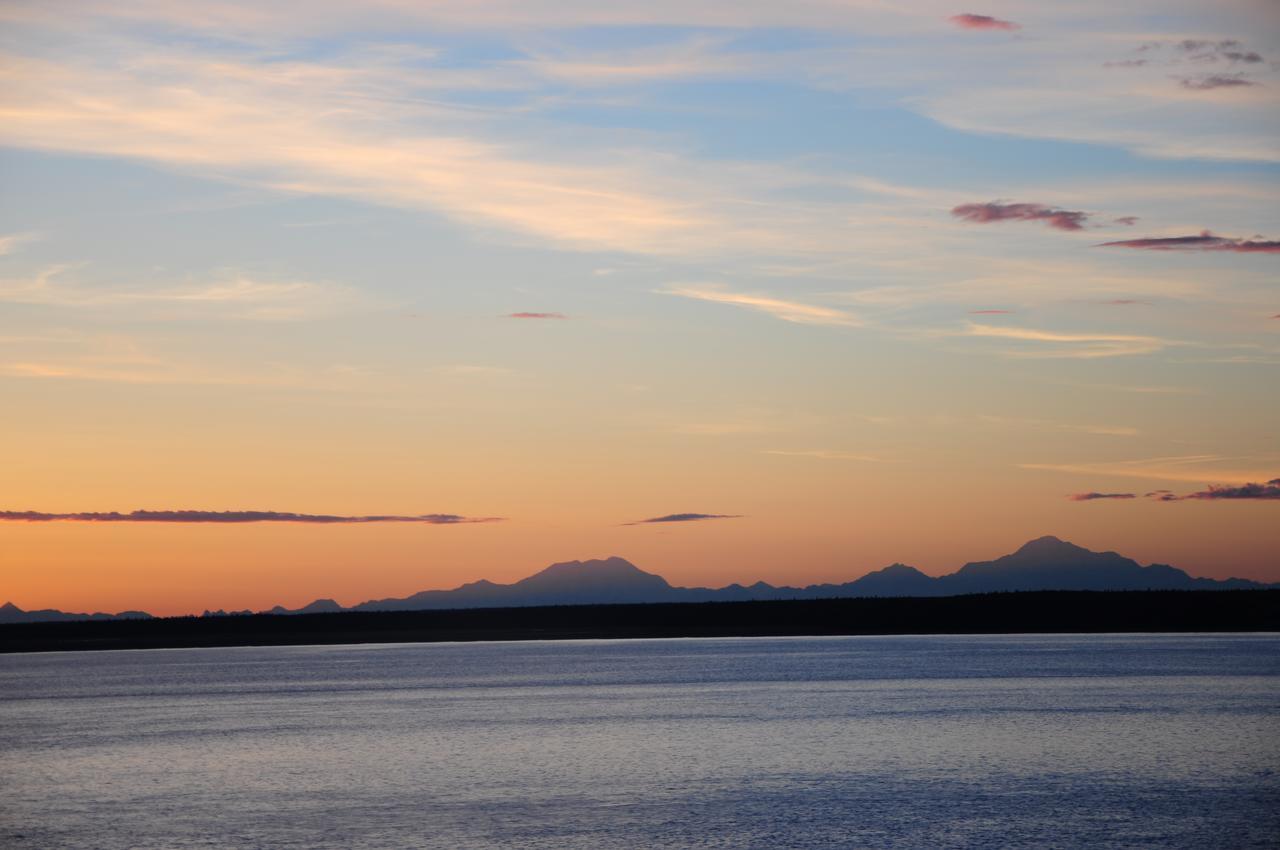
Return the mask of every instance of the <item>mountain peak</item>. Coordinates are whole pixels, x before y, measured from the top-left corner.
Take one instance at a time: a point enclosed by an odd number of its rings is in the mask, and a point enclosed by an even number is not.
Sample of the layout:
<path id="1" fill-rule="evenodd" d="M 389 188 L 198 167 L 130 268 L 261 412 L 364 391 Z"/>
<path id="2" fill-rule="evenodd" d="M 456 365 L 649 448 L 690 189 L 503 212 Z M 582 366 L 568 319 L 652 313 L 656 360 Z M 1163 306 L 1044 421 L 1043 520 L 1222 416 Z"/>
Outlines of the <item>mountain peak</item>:
<path id="1" fill-rule="evenodd" d="M 0 608 L 0 613 L 24 613 L 23 611 L 11 602 L 6 601 Z"/>
<path id="2" fill-rule="evenodd" d="M 1016 555 L 1027 554 L 1070 553 L 1089 551 L 1052 535 L 1045 535 L 1027 542 L 1020 547 L 1014 554 Z"/>
<path id="3" fill-rule="evenodd" d="M 315 601 L 299 609 L 297 613 L 321 613 L 338 612 L 344 610 L 342 606 L 333 599 L 325 598 L 315 600 Z"/>
<path id="4" fill-rule="evenodd" d="M 904 575 L 921 574 L 917 568 L 899 562 L 895 562 L 875 572 L 882 574 L 891 575 Z"/>
<path id="5" fill-rule="evenodd" d="M 1065 541 L 1053 535 L 1045 535 L 1031 540 L 1024 544 L 1022 548 L 1034 546 L 1047 546 L 1063 544 Z"/>
<path id="6" fill-rule="evenodd" d="M 607 558 L 556 563 L 533 575 L 518 582 L 510 587 L 541 593 L 570 591 L 575 593 L 582 592 L 597 595 L 604 593 L 608 595 L 619 594 L 626 597 L 640 591 L 650 593 L 669 588 L 668 582 L 660 576 L 643 571 L 624 558 L 612 556 Z"/>
<path id="7" fill-rule="evenodd" d="M 558 576 L 596 574 L 627 575 L 649 575 L 625 559 L 617 556 L 610 556 L 604 559 L 592 559 L 584 561 L 576 560 L 552 564 L 535 575 Z"/>

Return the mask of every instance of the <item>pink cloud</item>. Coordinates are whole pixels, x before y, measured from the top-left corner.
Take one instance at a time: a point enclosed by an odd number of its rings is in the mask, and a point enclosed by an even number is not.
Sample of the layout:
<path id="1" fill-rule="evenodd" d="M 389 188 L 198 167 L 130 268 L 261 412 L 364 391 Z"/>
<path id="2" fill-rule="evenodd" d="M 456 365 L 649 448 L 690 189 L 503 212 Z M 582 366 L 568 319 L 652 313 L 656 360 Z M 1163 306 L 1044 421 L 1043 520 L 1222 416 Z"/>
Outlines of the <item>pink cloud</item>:
<path id="1" fill-rule="evenodd" d="M 1036 203 L 1017 203 L 1005 204 L 997 202 L 961 204 L 950 211 L 953 216 L 976 223 L 988 223 L 1006 221 L 1042 221 L 1051 227 L 1062 230 L 1077 231 L 1082 229 L 1089 216 L 1086 212 L 1051 208 L 1045 205 Z"/>
<path id="2" fill-rule="evenodd" d="M 996 315 L 1013 314 L 1015 311 L 1003 309 L 979 309 L 977 310 L 973 310 L 967 311 L 971 314 L 980 315 Z"/>
<path id="3" fill-rule="evenodd" d="M 948 19 L 959 28 L 979 30 L 994 30 L 1013 31 L 1020 30 L 1021 26 L 1013 22 L 996 18 L 990 16 L 970 13 L 965 13 L 952 16 Z"/>
<path id="4" fill-rule="evenodd" d="M 507 318 L 524 319 L 564 319 L 568 318 L 564 314 L 557 312 L 515 312 L 507 315 Z"/>
<path id="5" fill-rule="evenodd" d="M 1136 224 L 1139 219 L 1137 216 L 1123 216 L 1114 219 L 1114 223 L 1126 226 L 1131 226 Z"/>
<path id="6" fill-rule="evenodd" d="M 1125 305 L 1150 305 L 1151 302 L 1142 300 L 1132 299 L 1113 299 L 1099 303 L 1110 305 L 1120 306 Z"/>
<path id="7" fill-rule="evenodd" d="M 1280 478 L 1276 478 L 1264 483 L 1248 483 L 1237 486 L 1219 486 L 1209 485 L 1207 489 L 1180 496 L 1167 489 L 1154 490 L 1143 494 L 1145 498 L 1163 502 L 1191 500 L 1280 500 Z M 1088 501 L 1096 499 L 1134 499 L 1136 494 L 1124 493 L 1108 493 L 1088 492 L 1067 496 L 1071 501 Z"/>
<path id="8" fill-rule="evenodd" d="M 1235 487 L 1219 487 L 1211 486 L 1205 490 L 1179 497 L 1181 501 L 1190 499 L 1197 500 L 1241 499 L 1256 500 L 1280 500 L 1280 477 L 1262 484 L 1258 483 L 1249 483 Z"/>
<path id="9" fill-rule="evenodd" d="M 1247 239 L 1218 236 L 1207 230 L 1195 236 L 1132 239 L 1101 243 L 1100 247 L 1118 247 L 1147 250 L 1168 251 L 1224 251 L 1242 253 L 1280 253 L 1280 241 L 1273 240 Z"/>

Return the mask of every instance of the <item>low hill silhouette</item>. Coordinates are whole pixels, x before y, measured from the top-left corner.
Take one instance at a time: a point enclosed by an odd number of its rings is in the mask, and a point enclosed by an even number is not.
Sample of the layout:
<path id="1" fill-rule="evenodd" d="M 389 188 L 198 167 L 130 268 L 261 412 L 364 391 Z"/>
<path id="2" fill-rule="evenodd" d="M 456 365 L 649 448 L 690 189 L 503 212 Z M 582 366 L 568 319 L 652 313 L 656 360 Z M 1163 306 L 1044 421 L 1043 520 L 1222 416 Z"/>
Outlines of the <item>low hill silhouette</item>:
<path id="1" fill-rule="evenodd" d="M 25 611 L 9 601 L 0 606 L 0 624 L 15 623 L 73 621 L 94 620 L 150 619 L 153 615 L 142 611 L 126 611 L 113 614 L 109 613 L 74 613 L 64 612 L 54 609 L 45 609 Z"/>

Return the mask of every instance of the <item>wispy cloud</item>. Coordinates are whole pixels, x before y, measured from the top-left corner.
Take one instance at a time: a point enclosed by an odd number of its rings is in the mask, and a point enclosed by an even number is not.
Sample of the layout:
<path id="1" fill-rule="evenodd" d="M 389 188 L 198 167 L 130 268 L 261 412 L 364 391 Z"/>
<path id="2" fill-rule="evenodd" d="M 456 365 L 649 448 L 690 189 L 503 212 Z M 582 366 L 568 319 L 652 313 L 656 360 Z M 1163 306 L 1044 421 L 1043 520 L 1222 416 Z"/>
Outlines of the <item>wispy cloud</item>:
<path id="1" fill-rule="evenodd" d="M 128 512 L 101 512 L 51 513 L 33 511 L 0 511 L 0 521 L 36 522 L 147 523 L 201 523 L 234 524 L 268 522 L 314 524 L 413 523 L 444 525 L 497 522 L 503 519 L 499 517 L 469 517 L 453 514 L 347 516 L 268 511 L 139 510 Z"/>
<path id="2" fill-rule="evenodd" d="M 550 320 L 558 320 L 568 318 L 563 313 L 555 312 L 516 312 L 507 315 L 507 318 L 520 319 L 530 319 L 537 320 L 541 319 Z"/>
<path id="3" fill-rule="evenodd" d="M 1067 498 L 1072 501 L 1086 501 L 1116 499 L 1124 500 L 1131 499 L 1135 499 L 1136 495 L 1132 493 L 1111 493 L 1088 492 L 1084 493 L 1071 494 Z"/>
<path id="4" fill-rule="evenodd" d="M 1011 21 L 999 19 L 991 16 L 969 13 L 953 15 L 949 19 L 952 23 L 963 29 L 984 30 L 1014 31 L 1022 29 L 1020 25 Z"/>
<path id="5" fill-rule="evenodd" d="M 1280 253 L 1280 240 L 1249 239 L 1220 236 L 1206 230 L 1197 235 L 1170 237 L 1154 237 L 1114 241 L 1101 243 L 1099 247 L 1118 247 L 1136 249 L 1162 251 L 1220 251 L 1242 253 Z"/>
<path id="6" fill-rule="evenodd" d="M 39 237 L 34 233 L 14 233 L 0 236 L 0 256 L 11 254 L 24 244 L 35 240 Z"/>
<path id="7" fill-rule="evenodd" d="M 1199 483 L 1209 480 L 1239 484 L 1264 478 L 1257 470 L 1268 464 L 1254 462 L 1249 469 L 1233 469 L 1229 466 L 1249 459 L 1233 458 L 1211 454 L 1143 458 L 1130 460 L 1075 463 L 1023 463 L 1018 466 L 1023 469 L 1085 475 L 1096 475 L 1143 480 L 1173 481 Z"/>
<path id="8" fill-rule="evenodd" d="M 1138 429 L 1130 426 L 1121 426 L 1086 423 L 1073 423 L 1026 417 L 1012 417 L 982 414 L 977 417 L 982 422 L 1000 426 L 1028 427 L 1036 429 L 1065 431 L 1105 436 L 1133 437 L 1142 434 Z"/>
<path id="9" fill-rule="evenodd" d="M 753 434 L 766 433 L 778 430 L 778 425 L 757 421 L 726 421 L 724 422 L 700 422 L 681 424 L 669 429 L 674 433 L 701 436 L 720 436 L 742 434 Z"/>
<path id="10" fill-rule="evenodd" d="M 1038 221 L 1057 229 L 1069 231 L 1082 231 L 1091 214 L 1082 211 L 1053 208 L 1039 203 L 1002 203 L 994 201 L 982 203 L 970 203 L 957 206 L 950 211 L 953 216 L 975 223 L 987 223 L 1007 221 Z"/>
<path id="11" fill-rule="evenodd" d="M 702 286 L 684 286 L 660 290 L 665 294 L 722 304 L 726 304 L 765 313 L 781 320 L 794 323 L 854 327 L 863 324 L 858 318 L 847 311 L 777 298 L 765 295 L 732 292 L 720 287 Z"/>
<path id="12" fill-rule="evenodd" d="M 1016 311 L 1005 309 L 979 309 L 967 311 L 973 315 L 1003 315 L 1014 314 Z"/>
<path id="13" fill-rule="evenodd" d="M 29 57 L 9 57 L 5 99 L 0 108 L 0 142 L 19 147 L 140 159 L 201 173 L 231 176 L 285 192 L 349 197 L 395 207 L 434 209 L 466 222 L 544 238 L 564 246 L 665 253 L 682 250 L 684 235 L 711 225 L 713 219 L 651 187 L 666 182 L 656 177 L 643 187 L 630 169 L 565 162 L 521 152 L 478 134 L 475 117 L 420 97 L 407 97 L 427 81 L 414 57 L 360 56 L 342 63 L 264 61 L 266 57 L 200 52 L 185 54 L 151 49 L 145 61 L 105 64 L 100 56 L 75 56 L 56 64 Z"/>
<path id="14" fill-rule="evenodd" d="M 967 336 L 1003 339 L 1025 342 L 1054 344 L 1062 347 L 1040 350 L 1010 352 L 1018 356 L 1027 356 L 1086 359 L 1147 354 L 1162 350 L 1170 343 L 1157 337 L 1103 333 L 1074 333 L 970 323 L 966 332 Z"/>
<path id="15" fill-rule="evenodd" d="M 431 367 L 431 371 L 437 374 L 459 377 L 478 376 L 500 376 L 512 374 L 514 370 L 505 367 L 477 364 L 449 364 Z"/>
<path id="16" fill-rule="evenodd" d="M 804 457 L 828 460 L 853 461 L 857 462 L 880 463 L 889 462 L 884 459 L 875 455 L 839 450 L 765 450 L 763 454 L 794 457 Z"/>
<path id="17" fill-rule="evenodd" d="M 628 526 L 664 523 L 678 523 L 720 519 L 741 518 L 741 515 L 706 514 L 702 513 L 677 513 L 630 522 L 623 524 Z"/>
<path id="18" fill-rule="evenodd" d="M 321 317 L 348 310 L 363 299 L 354 290 L 341 285 L 308 281 L 282 281 L 258 280 L 238 273 L 211 282 L 180 286 L 161 286 L 149 289 L 116 287 L 64 281 L 68 273 L 84 267 L 63 264 L 47 267 L 29 278 L 0 280 L 0 302 L 83 309 L 127 308 L 131 317 L 238 319 L 273 321 L 291 321 Z M 146 308 L 150 312 L 140 313 L 138 308 Z"/>
<path id="19" fill-rule="evenodd" d="M 687 40 L 644 47 L 638 49 L 566 56 L 544 54 L 510 62 L 523 73 L 579 86 L 615 86 L 676 79 L 681 80 L 740 73 L 750 69 L 750 57 L 721 51 L 726 39 L 700 37 Z"/>

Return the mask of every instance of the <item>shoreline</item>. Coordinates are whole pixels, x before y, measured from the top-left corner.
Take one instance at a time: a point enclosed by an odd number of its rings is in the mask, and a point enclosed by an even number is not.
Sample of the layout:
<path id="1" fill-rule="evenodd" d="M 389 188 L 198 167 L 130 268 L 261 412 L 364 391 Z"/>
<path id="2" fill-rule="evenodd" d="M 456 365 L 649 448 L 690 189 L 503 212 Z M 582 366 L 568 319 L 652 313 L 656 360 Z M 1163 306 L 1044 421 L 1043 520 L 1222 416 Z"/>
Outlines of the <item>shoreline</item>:
<path id="1" fill-rule="evenodd" d="M 871 597 L 813 600 L 593 605 L 277 615 L 266 614 L 131 620 L 0 624 L 0 653 L 249 646 L 279 646 L 393 643 L 559 640 L 938 634 L 1240 633 L 1280 631 L 1280 589 L 1257 590 L 1123 591 L 1027 591 L 944 597 Z"/>

